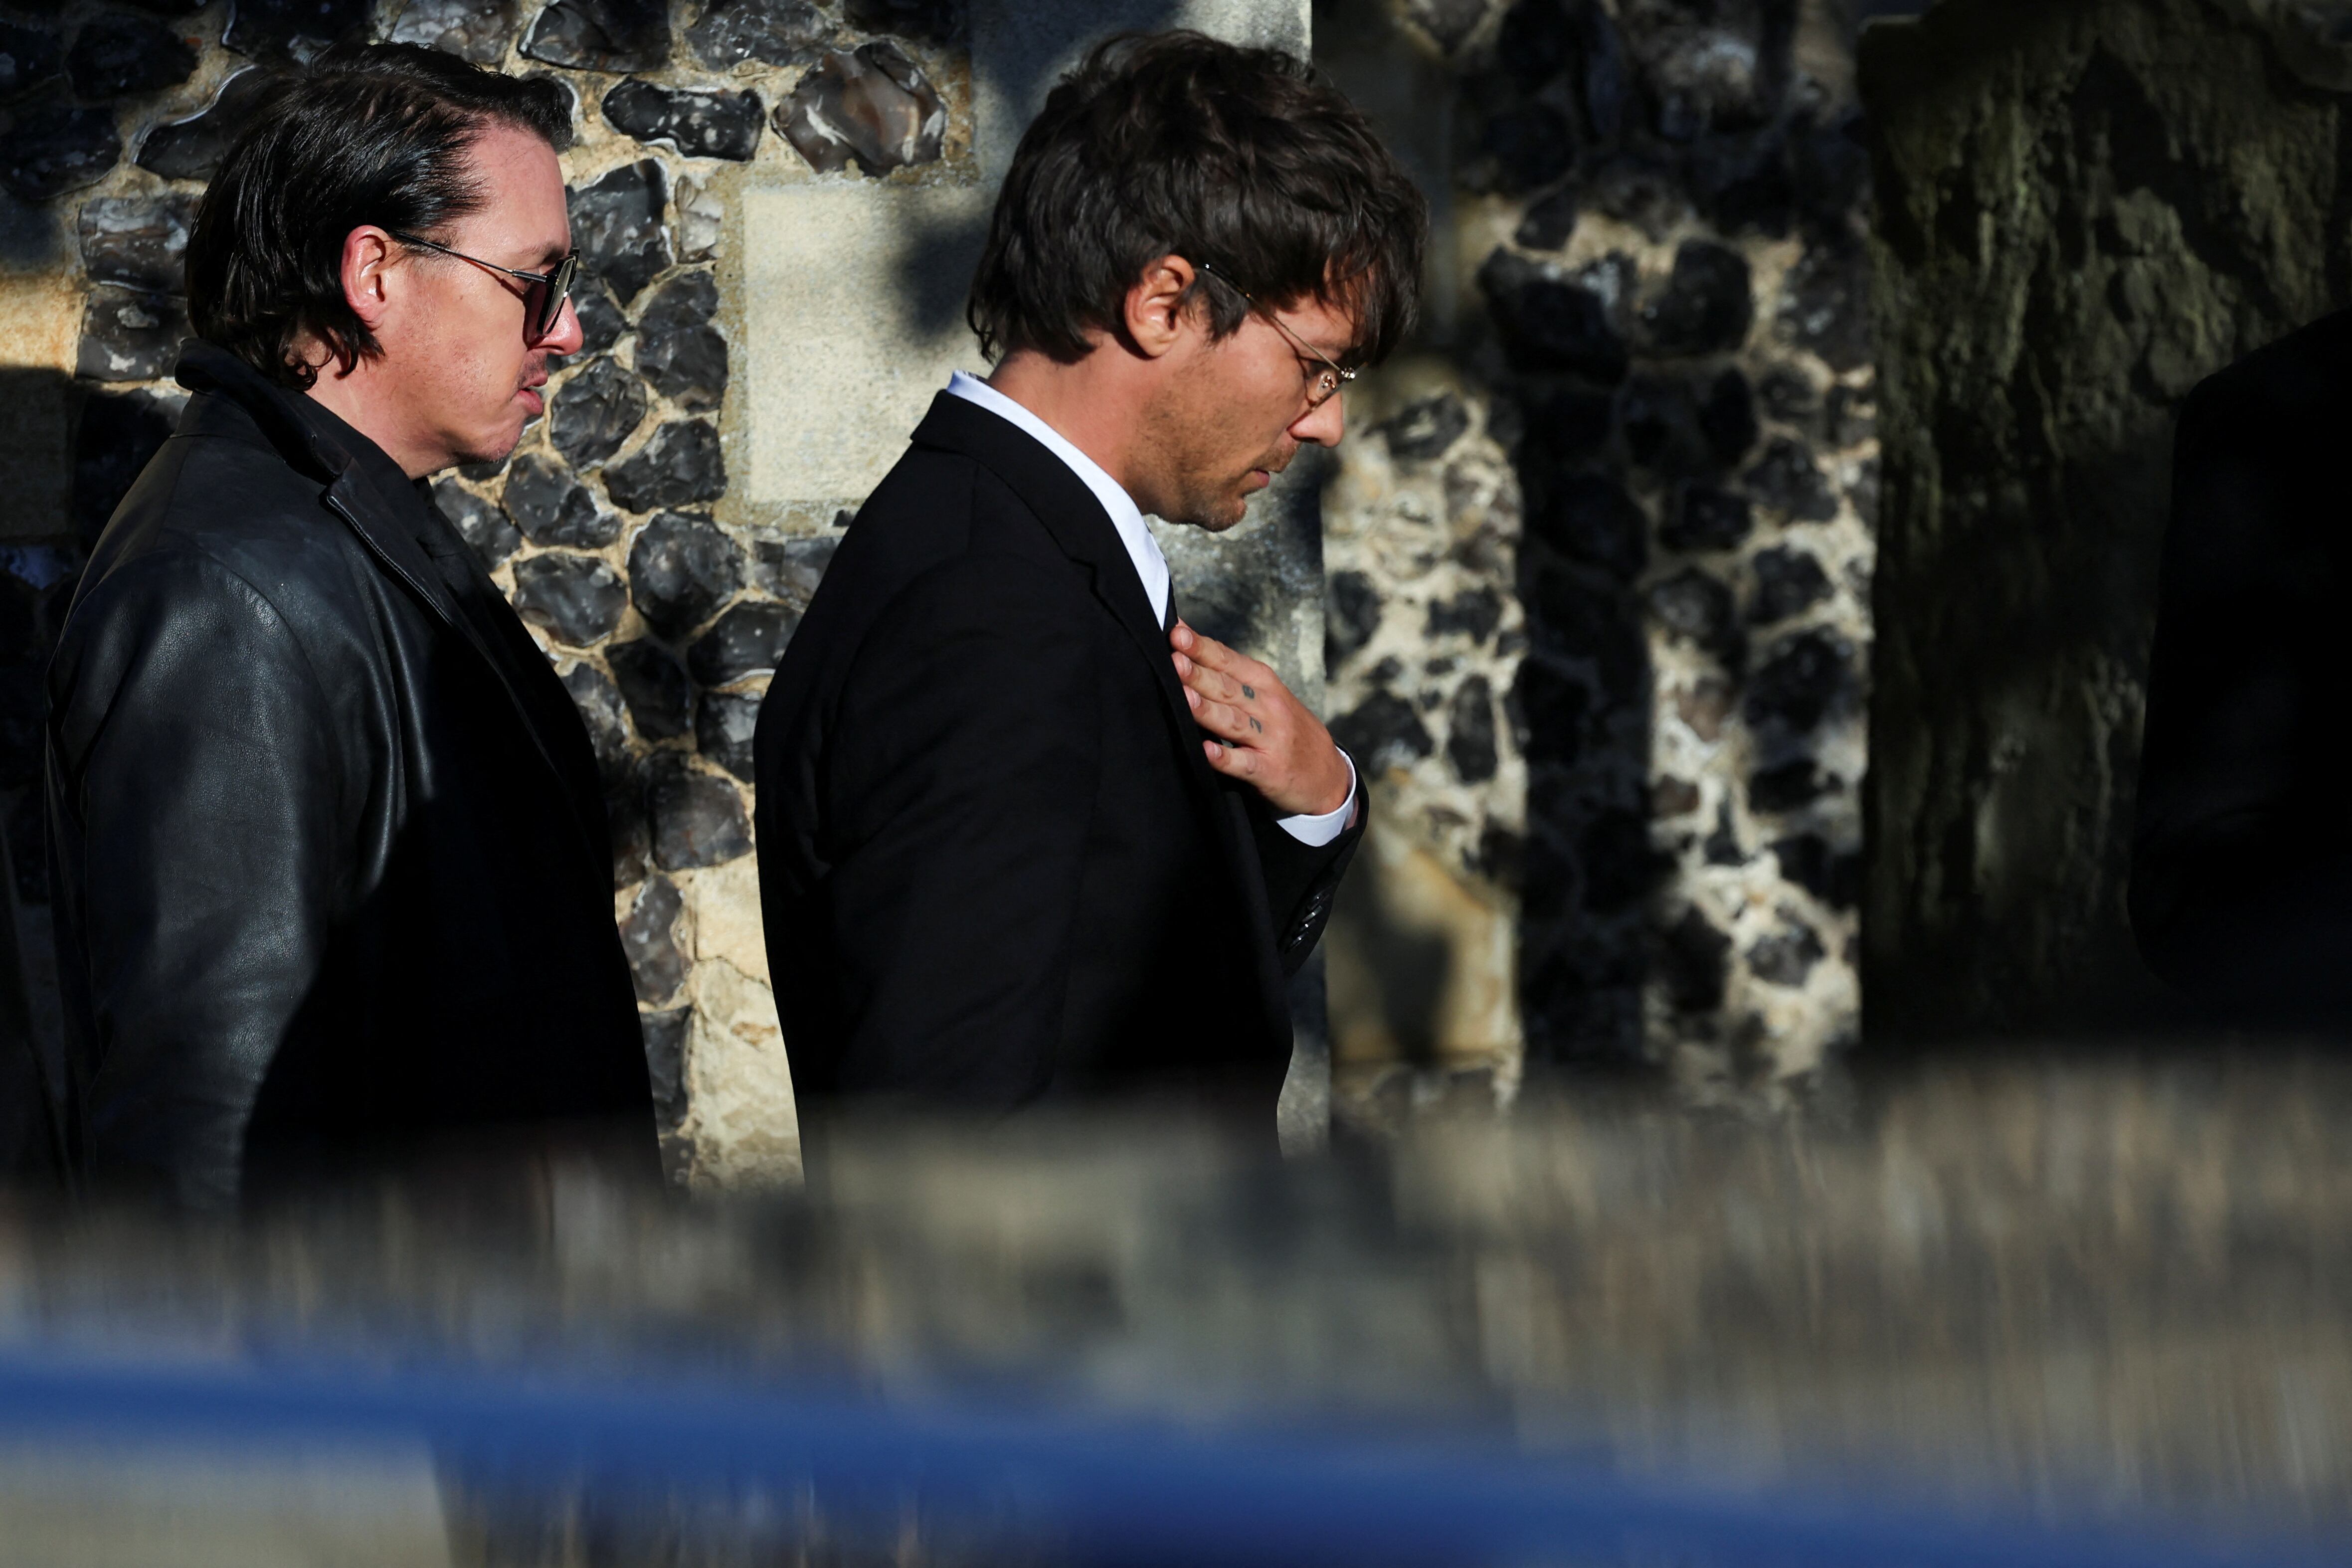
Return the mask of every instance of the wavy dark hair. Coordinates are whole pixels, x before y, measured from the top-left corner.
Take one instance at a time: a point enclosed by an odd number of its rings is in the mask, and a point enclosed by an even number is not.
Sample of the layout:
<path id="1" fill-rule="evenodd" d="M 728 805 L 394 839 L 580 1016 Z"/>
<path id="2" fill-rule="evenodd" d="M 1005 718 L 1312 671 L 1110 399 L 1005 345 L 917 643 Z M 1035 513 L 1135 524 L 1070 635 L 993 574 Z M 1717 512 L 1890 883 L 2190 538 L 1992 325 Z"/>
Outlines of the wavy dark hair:
<path id="1" fill-rule="evenodd" d="M 367 224 L 431 237 L 478 207 L 483 194 L 465 158 L 471 141 L 489 123 L 504 123 L 536 134 L 561 152 L 571 141 L 571 110 L 567 92 L 552 80 L 514 78 L 419 46 L 380 44 L 334 50 L 266 91 L 213 179 L 198 209 L 184 259 L 192 320 L 199 337 L 234 353 L 273 382 L 299 390 L 313 385 L 318 371 L 301 362 L 296 346 L 306 334 L 322 340 L 343 367 L 380 352 L 380 344 L 345 299 L 341 275 L 343 243 L 352 229 Z"/>
<path id="2" fill-rule="evenodd" d="M 1088 331 L 1123 332 L 1124 299 L 1151 262 L 1170 253 L 1209 264 L 1271 308 L 1315 297 L 1359 318 L 1354 360 L 1375 364 L 1408 336 L 1417 312 L 1427 220 L 1425 201 L 1362 115 L 1313 68 L 1280 50 L 1240 47 L 1190 31 L 1109 38 L 1057 85 L 1021 140 L 997 203 L 968 302 L 967 319 L 988 358 L 1030 350 L 1068 363 L 1087 353 Z M 1215 339 L 1237 330 L 1249 310 L 1232 288 L 1196 286 Z"/>

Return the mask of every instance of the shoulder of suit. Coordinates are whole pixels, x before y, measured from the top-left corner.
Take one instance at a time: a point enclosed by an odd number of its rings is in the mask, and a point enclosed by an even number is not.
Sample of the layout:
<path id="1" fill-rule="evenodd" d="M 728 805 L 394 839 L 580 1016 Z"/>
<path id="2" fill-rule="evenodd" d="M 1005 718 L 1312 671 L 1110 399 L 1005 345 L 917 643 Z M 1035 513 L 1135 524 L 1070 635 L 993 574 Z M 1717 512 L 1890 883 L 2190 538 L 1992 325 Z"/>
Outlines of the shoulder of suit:
<path id="1" fill-rule="evenodd" d="M 2243 424 L 2259 433 L 2277 430 L 2282 421 L 2292 427 L 2316 419 L 2336 427 L 2352 410 L 2352 309 L 2332 313 L 2261 348 L 2199 382 L 2182 408 L 2183 423 Z"/>

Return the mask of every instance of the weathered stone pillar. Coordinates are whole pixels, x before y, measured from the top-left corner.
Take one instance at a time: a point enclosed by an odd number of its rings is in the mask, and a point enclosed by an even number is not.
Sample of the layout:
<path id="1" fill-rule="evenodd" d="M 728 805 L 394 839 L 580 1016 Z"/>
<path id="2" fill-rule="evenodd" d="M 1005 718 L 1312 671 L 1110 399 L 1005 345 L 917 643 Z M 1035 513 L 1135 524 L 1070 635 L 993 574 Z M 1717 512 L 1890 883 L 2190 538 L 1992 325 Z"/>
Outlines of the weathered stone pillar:
<path id="1" fill-rule="evenodd" d="M 2199 378 L 2343 303 L 2351 272 L 2343 91 L 2352 81 L 2340 21 L 2352 6 L 2265 0 L 1947 0 L 1921 20 L 1865 32 L 1859 77 L 1874 135 L 1875 306 L 1883 380 L 1885 499 L 1879 542 L 1864 957 L 1872 1035 L 1927 1037 L 2010 1029 L 2161 1025 L 2173 1010 L 2133 955 L 2123 911 L 2133 791 L 2175 412 Z"/>

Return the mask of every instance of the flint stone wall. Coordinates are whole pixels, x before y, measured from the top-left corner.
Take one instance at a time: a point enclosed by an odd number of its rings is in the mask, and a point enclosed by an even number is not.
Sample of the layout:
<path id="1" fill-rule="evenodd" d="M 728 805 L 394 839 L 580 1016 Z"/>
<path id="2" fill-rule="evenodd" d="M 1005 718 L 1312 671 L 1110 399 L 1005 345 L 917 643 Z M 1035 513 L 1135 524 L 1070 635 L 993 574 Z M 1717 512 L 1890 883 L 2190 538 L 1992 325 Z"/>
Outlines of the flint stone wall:
<path id="1" fill-rule="evenodd" d="M 0 2 L 0 801 L 37 1031 L 54 1045 L 58 1026 L 41 833 L 42 669 L 91 541 L 185 401 L 168 375 L 187 329 L 181 260 L 195 201 L 252 101 L 256 66 L 303 60 L 356 34 L 434 46 L 505 70 L 551 75 L 572 92 L 577 142 L 562 160 L 585 273 L 576 294 L 587 343 L 553 378 L 548 411 L 509 460 L 437 476 L 430 492 L 508 593 L 579 705 L 604 769 L 617 851 L 615 915 L 634 972 L 673 1172 L 698 1185 L 776 1181 L 798 1170 L 798 1136 L 760 925 L 749 780 L 756 706 L 846 522 L 951 368 L 982 369 L 960 317 L 982 221 L 1020 128 L 1082 46 L 1120 26 L 1185 26 L 1305 51 L 1307 15 L 1299 0 L 1133 0 L 1118 5 L 997 0 L 336 0 L 299 8 L 252 0 L 166 1 L 123 12 L 81 0 Z M 1270 657 L 1312 695 L 1320 686 L 1319 537 L 1311 484 L 1273 496 L 1230 541 L 1171 537 L 1180 596 L 1202 625 Z M 815 311 L 858 332 L 855 354 L 790 358 Z M 867 410 L 781 465 L 761 458 L 845 403 Z M 878 213 L 896 223 L 887 254 L 826 211 Z M 1311 1059 L 1288 1113 L 1309 1142 L 1321 1102 Z M 769 265 L 786 230 L 800 243 L 793 269 Z M 906 223 L 926 203 L 940 223 Z"/>
<path id="2" fill-rule="evenodd" d="M 1858 1034 L 1857 922 L 1877 455 L 1863 235 L 1865 164 L 1850 78 L 1853 8 L 1770 0 L 1399 0 L 1318 13 L 1318 51 L 1430 187 L 1440 214 L 1429 329 L 1418 351 L 1366 381 L 1326 504 L 1333 728 L 1376 776 L 1374 823 L 1329 937 L 1337 1091 L 1348 1115 L 1378 1127 L 1460 1088 L 1507 1097 L 1528 1072 L 1633 1071 L 1697 1102 L 1770 1108 L 1801 1097 Z"/>
<path id="3" fill-rule="evenodd" d="M 2181 1012 L 2136 959 L 2123 912 L 2131 815 L 2175 415 L 2202 376 L 2345 303 L 2352 286 L 2352 187 L 2345 162 L 2352 57 L 2352 5 L 2283 0 L 1946 0 L 1921 21 L 1865 33 L 1859 74 L 1874 131 L 1875 308 L 1884 382 L 1886 507 L 1881 533 L 1864 960 L 1873 1038 L 1930 1040 L 1990 1030 L 2165 1027 Z"/>

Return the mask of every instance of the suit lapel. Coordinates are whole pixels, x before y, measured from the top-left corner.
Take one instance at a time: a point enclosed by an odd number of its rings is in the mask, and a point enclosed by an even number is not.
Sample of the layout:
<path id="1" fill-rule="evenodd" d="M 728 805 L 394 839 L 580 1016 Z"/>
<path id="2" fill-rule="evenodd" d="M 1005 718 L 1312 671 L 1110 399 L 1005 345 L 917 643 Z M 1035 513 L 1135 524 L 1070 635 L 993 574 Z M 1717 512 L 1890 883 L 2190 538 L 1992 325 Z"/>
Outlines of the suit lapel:
<path id="1" fill-rule="evenodd" d="M 1057 455 L 1012 423 L 962 398 L 941 392 L 914 435 L 915 442 L 967 455 L 989 469 L 1022 497 L 1066 555 L 1090 569 L 1094 593 L 1124 629 L 1151 669 L 1164 706 L 1180 736 L 1197 737 L 1198 731 L 1172 663 L 1165 632 L 1154 615 L 1130 556 L 1099 500 Z M 1195 788 L 1216 795 L 1221 780 L 1196 743 L 1187 747 L 1187 776 Z"/>

